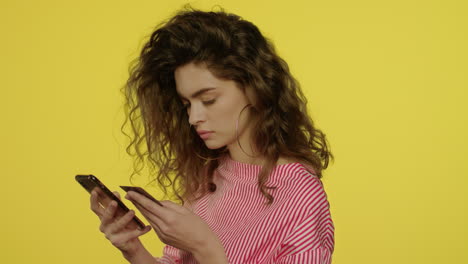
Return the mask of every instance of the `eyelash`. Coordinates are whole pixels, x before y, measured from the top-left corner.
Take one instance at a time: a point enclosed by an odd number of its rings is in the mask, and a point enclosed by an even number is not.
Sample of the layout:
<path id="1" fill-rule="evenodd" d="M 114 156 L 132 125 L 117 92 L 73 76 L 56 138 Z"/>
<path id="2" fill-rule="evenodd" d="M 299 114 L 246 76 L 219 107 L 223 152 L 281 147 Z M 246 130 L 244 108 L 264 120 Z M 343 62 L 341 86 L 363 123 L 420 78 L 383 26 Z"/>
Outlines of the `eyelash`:
<path id="1" fill-rule="evenodd" d="M 215 103 L 216 99 L 211 99 L 213 100 L 203 101 L 201 102 L 205 105 L 213 105 L 211 104 Z M 184 104 L 183 107 L 185 109 L 187 109 L 190 105 L 190 103 L 186 103 L 188 104 Z"/>

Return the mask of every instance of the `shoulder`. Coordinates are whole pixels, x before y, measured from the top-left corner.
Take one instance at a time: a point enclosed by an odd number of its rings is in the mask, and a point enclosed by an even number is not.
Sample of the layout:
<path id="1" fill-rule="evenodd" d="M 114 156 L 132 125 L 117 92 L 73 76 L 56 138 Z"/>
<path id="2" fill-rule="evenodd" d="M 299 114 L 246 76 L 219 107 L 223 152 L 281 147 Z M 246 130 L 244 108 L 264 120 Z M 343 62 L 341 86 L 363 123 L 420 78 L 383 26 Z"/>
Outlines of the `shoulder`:
<path id="1" fill-rule="evenodd" d="M 280 156 L 279 160 L 278 158 L 277 165 L 278 167 L 285 166 L 291 168 L 296 168 L 296 169 L 302 166 L 302 170 L 303 169 L 304 169 L 314 175 L 318 175 L 316 174 L 316 170 L 312 167 L 314 166 L 308 165 L 306 164 L 293 158 Z M 289 165 L 296 165 L 294 166 L 287 166 Z M 302 165 L 301 166 L 297 166 L 300 165 Z"/>
<path id="2" fill-rule="evenodd" d="M 279 163 L 274 169 L 271 176 L 274 181 L 281 185 L 284 184 L 288 185 L 289 184 L 293 184 L 297 186 L 297 184 L 306 185 L 318 185 L 316 184 L 322 185 L 321 181 L 312 167 L 302 163 L 292 161 L 288 161 L 283 163 Z"/>
<path id="3" fill-rule="evenodd" d="M 301 163 L 289 163 L 278 166 L 276 168 L 272 175 L 271 184 L 276 187 L 275 191 L 277 195 L 276 197 L 283 197 L 282 201 L 278 201 L 301 207 L 309 208 L 319 204 L 328 204 L 327 198 L 322 181 L 320 179 L 312 168 Z"/>

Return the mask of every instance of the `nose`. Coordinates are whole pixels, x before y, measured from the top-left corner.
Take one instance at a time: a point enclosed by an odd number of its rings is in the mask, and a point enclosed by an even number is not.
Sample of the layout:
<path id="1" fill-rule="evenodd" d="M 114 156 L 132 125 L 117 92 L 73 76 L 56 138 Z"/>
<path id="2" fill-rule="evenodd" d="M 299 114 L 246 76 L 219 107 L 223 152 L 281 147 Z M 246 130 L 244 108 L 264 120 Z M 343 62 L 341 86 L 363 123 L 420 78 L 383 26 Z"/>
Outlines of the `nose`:
<path id="1" fill-rule="evenodd" d="M 197 104 L 192 104 L 190 108 L 188 110 L 189 120 L 189 124 L 193 126 L 196 126 L 201 123 L 205 121 L 205 113 L 203 107 L 199 106 L 195 105 Z"/>

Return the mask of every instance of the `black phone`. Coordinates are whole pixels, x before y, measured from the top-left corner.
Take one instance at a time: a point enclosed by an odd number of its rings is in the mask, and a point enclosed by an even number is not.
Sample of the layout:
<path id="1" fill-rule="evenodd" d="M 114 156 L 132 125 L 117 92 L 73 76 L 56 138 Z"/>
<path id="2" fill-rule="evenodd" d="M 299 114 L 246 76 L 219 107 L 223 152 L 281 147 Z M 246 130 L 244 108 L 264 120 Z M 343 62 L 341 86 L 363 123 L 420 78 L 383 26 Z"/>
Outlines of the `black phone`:
<path id="1" fill-rule="evenodd" d="M 76 181 L 90 193 L 94 190 L 96 190 L 98 197 L 98 201 L 100 205 L 104 208 L 108 207 L 111 201 L 116 201 L 118 205 L 116 212 L 116 215 L 120 217 L 126 214 L 130 209 L 95 176 L 93 175 L 76 175 L 75 177 Z M 136 228 L 141 230 L 145 228 L 145 224 L 137 217 L 135 215 L 129 225 L 130 228 Z"/>
<path id="2" fill-rule="evenodd" d="M 147 192 L 147 191 L 140 187 L 130 186 L 120 186 L 123 190 L 127 192 L 129 191 L 133 191 L 143 195 L 144 196 L 161 206 L 163 206 L 160 202 Z"/>

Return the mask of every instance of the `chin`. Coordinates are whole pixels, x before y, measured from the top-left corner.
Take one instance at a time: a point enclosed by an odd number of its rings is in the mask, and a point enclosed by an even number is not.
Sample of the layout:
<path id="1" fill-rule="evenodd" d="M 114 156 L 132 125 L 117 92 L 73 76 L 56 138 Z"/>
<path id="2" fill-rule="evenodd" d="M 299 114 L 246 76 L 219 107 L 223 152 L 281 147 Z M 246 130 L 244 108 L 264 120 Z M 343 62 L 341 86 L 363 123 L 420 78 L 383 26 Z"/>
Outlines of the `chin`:
<path id="1" fill-rule="evenodd" d="M 225 144 L 221 144 L 223 143 L 208 140 L 206 142 L 205 140 L 205 145 L 208 149 L 213 150 L 219 149 L 224 147 L 227 145 Z"/>
<path id="2" fill-rule="evenodd" d="M 206 144 L 205 144 L 207 148 L 211 150 L 215 150 L 223 147 L 224 145 L 207 144 Z"/>

